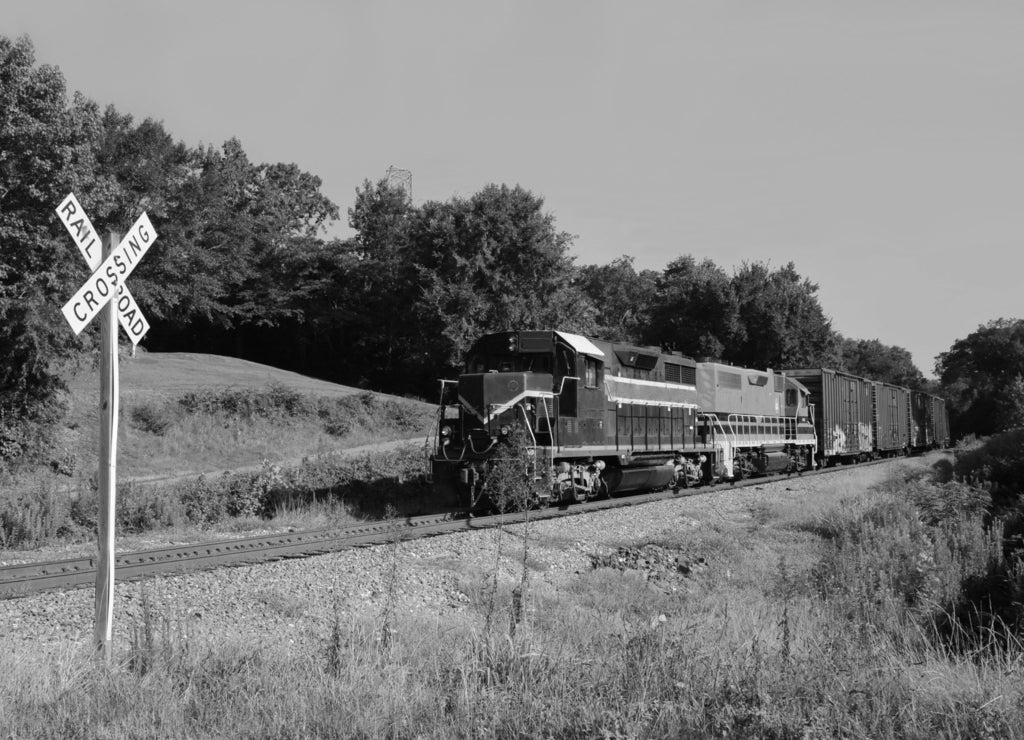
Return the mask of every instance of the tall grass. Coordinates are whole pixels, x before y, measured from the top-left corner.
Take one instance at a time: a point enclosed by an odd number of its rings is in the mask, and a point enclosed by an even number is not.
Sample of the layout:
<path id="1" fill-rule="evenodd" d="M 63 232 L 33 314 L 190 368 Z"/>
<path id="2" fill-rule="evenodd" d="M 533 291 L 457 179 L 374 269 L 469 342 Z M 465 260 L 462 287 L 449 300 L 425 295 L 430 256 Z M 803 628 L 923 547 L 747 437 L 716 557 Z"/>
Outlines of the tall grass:
<path id="1" fill-rule="evenodd" d="M 993 619 L 983 625 L 955 617 L 954 605 L 967 602 L 970 580 L 1001 566 L 1010 578 L 1020 563 L 1004 548 L 997 521 L 969 508 L 970 494 L 915 475 L 898 477 L 867 493 L 851 486 L 806 507 L 796 495 L 788 502 L 751 507 L 750 517 L 699 517 L 684 500 L 666 504 L 666 527 L 620 544 L 655 557 L 592 559 L 596 567 L 559 578 L 543 578 L 543 564 L 567 555 L 559 530 L 513 527 L 489 540 L 495 555 L 470 564 L 454 556 L 438 566 L 466 597 L 459 609 L 413 610 L 401 602 L 402 582 L 418 573 L 393 543 L 389 563 L 393 572 L 375 612 L 344 618 L 340 602 L 327 606 L 331 619 L 309 616 L 301 646 L 196 636 L 172 617 L 142 612 L 134 641 L 120 665 L 107 669 L 66 653 L 45 664 L 12 652 L 0 656 L 0 693 L 10 711 L 0 714 L 0 735 L 95 737 L 640 738 L 719 737 L 762 738 L 1012 738 L 1024 736 L 1024 641 L 1019 625 Z M 519 620 L 514 595 L 526 569 L 531 569 Z M 286 593 L 262 594 L 283 609 L 295 606 Z M 946 506 L 948 496 L 968 496 L 964 507 Z M 381 650 L 382 614 L 389 628 L 387 650 Z M 697 526 L 671 526 L 682 513 Z M 700 560 L 701 568 L 669 567 Z M 945 614 L 953 631 L 939 628 Z"/>
<path id="2" fill-rule="evenodd" d="M 329 454 L 302 460 L 299 464 L 283 466 L 266 461 L 258 471 L 196 476 L 171 486 L 154 483 L 129 482 L 118 486 L 117 531 L 122 535 L 171 530 L 199 535 L 212 528 L 238 531 L 270 527 L 310 527 L 383 517 L 388 506 L 398 515 L 409 516 L 440 510 L 453 502 L 437 499 L 423 477 L 423 449 L 415 443 L 387 450 L 352 456 Z M 59 542 L 76 542 L 92 536 L 97 528 L 98 496 L 93 481 L 81 478 L 71 490 L 58 476 L 39 476 L 32 488 L 0 490 L 0 549 L 26 549 Z"/>
<path id="3" fill-rule="evenodd" d="M 425 512 L 451 502 L 436 502 L 423 482 L 424 453 L 416 444 L 348 458 L 336 450 L 366 443 L 408 438 L 429 428 L 435 410 L 425 403 L 362 392 L 336 398 L 305 395 L 279 384 L 265 388 L 231 388 L 188 392 L 177 398 L 145 398 L 125 403 L 125 420 L 119 427 L 119 470 L 122 478 L 152 473 L 178 473 L 191 470 L 241 468 L 247 472 L 197 475 L 176 485 L 136 482 L 118 486 L 117 532 L 136 535 L 156 530 L 242 529 L 252 526 L 262 527 L 279 515 L 291 526 L 311 521 L 380 517 L 389 505 L 406 516 Z M 30 548 L 60 542 L 74 542 L 91 536 L 96 526 L 97 504 L 94 468 L 84 469 L 78 464 L 93 455 L 78 455 L 76 463 L 17 476 L 5 475 L 0 482 L 0 549 Z"/>

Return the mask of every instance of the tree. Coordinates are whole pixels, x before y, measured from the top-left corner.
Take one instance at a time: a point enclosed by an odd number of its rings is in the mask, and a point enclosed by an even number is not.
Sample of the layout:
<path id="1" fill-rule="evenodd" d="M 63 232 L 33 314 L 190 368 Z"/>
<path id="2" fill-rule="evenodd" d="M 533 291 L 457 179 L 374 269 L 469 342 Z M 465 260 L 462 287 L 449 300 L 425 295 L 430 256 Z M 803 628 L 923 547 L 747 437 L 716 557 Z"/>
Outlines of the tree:
<path id="1" fill-rule="evenodd" d="M 13 42 L 0 35 L 0 245 L 0 398 L 0 471 L 33 453 L 45 457 L 49 432 L 62 410 L 61 396 L 66 387 L 61 373 L 89 345 L 76 339 L 59 313 L 60 305 L 72 294 L 87 270 L 78 252 L 60 225 L 53 210 L 70 190 L 79 193 L 82 204 L 108 204 L 112 183 L 97 176 L 95 159 L 100 129 L 96 105 L 77 94 L 69 105 L 64 80 L 58 68 L 46 65 L 36 66 L 33 45 L 26 36 Z"/>
<path id="2" fill-rule="evenodd" d="M 742 341 L 744 334 L 739 319 L 739 305 L 729 276 L 710 259 L 705 259 L 698 263 L 694 257 L 687 255 L 676 259 L 668 265 L 657 280 L 655 296 L 650 309 L 650 320 L 644 332 L 645 341 L 697 357 L 719 359 L 727 356 L 731 347 Z"/>
<path id="3" fill-rule="evenodd" d="M 181 324 L 188 320 L 188 310 L 183 305 L 190 293 L 191 274 L 184 270 L 187 255 L 194 246 L 184 235 L 189 225 L 194 204 L 185 202 L 185 191 L 188 184 L 198 176 L 198 154 L 173 139 L 160 122 L 147 119 L 136 126 L 131 115 L 121 115 L 111 104 L 103 113 L 101 145 L 97 155 L 97 164 L 104 175 L 115 183 L 105 214 L 99 212 L 92 218 L 98 227 L 124 234 L 139 215 L 146 211 L 156 227 L 159 237 L 132 275 L 130 287 L 149 318 L 159 327 L 151 336 L 159 338 L 168 323 Z"/>
<path id="4" fill-rule="evenodd" d="M 951 422 L 957 435 L 972 433 L 983 435 L 999 432 L 1024 425 L 1024 320 L 999 318 L 981 326 L 967 337 L 954 342 L 949 351 L 938 355 L 935 370 L 940 379 L 943 392 L 950 401 Z"/>
<path id="5" fill-rule="evenodd" d="M 117 229 L 124 233 L 142 212 L 146 212 L 155 223 L 169 221 L 180 205 L 180 191 L 187 179 L 194 175 L 192 153 L 182 142 L 175 142 L 160 122 L 148 118 L 136 126 L 131 115 L 119 113 L 111 104 L 105 110 L 102 119 L 101 145 L 97 154 L 97 165 L 117 186 L 112 196 L 111 208 L 105 219 L 107 228 Z"/>
<path id="6" fill-rule="evenodd" d="M 417 273 L 410 232 L 418 211 L 413 205 L 407 191 L 383 180 L 373 183 L 367 180 L 357 189 L 355 203 L 348 211 L 349 225 L 357 233 L 345 246 L 351 260 L 349 272 L 336 287 L 338 307 L 347 317 L 351 356 L 348 375 L 358 385 L 409 391 L 417 389 L 419 374 L 410 370 L 410 365 L 422 364 L 422 357 L 415 356 L 421 343 L 414 306 L 418 293 Z"/>
<path id="7" fill-rule="evenodd" d="M 739 314 L 743 329 L 743 339 L 734 347 L 727 347 L 726 357 L 735 364 L 753 367 L 789 368 L 838 364 L 838 335 L 832 330 L 830 321 L 826 318 L 816 295 L 818 286 L 798 274 L 793 262 L 773 271 L 764 263 L 743 263 L 734 275 L 732 282 L 739 306 Z"/>
<path id="8" fill-rule="evenodd" d="M 901 347 L 882 344 L 878 339 L 866 340 L 843 339 L 839 347 L 840 361 L 839 368 L 855 375 L 914 389 L 922 389 L 926 382 L 922 372 L 916 367 L 909 351 Z"/>
<path id="9" fill-rule="evenodd" d="M 650 270 L 636 271 L 633 266 L 633 256 L 623 256 L 606 265 L 586 265 L 579 268 L 576 284 L 596 308 L 595 333 L 608 339 L 635 343 L 643 341 L 643 333 L 650 321 L 649 314 L 656 295 L 658 273 Z"/>
<path id="10" fill-rule="evenodd" d="M 471 343 L 483 333 L 505 330 L 550 328 L 592 334 L 595 310 L 584 292 L 573 283 L 576 272 L 569 251 L 573 236 L 555 229 L 554 217 L 543 210 L 543 200 L 522 188 L 491 184 L 468 199 L 454 198 L 446 203 L 429 202 L 420 209 L 411 235 L 420 288 L 416 310 L 425 337 L 429 337 L 425 353 L 437 372 L 458 366 Z"/>
<path id="11" fill-rule="evenodd" d="M 169 139 L 152 134 L 158 125 L 146 121 L 134 136 L 160 145 L 127 149 L 129 154 L 141 151 L 162 153 L 164 161 L 173 162 L 175 175 L 163 183 L 155 183 L 149 197 L 166 207 L 166 221 L 157 225 L 161 235 L 147 260 L 139 266 L 139 300 L 155 318 L 162 319 L 165 338 L 176 330 L 189 332 L 191 339 L 213 350 L 244 354 L 241 327 L 261 326 L 272 327 L 292 315 L 291 287 L 281 280 L 288 253 L 316 239 L 325 221 L 338 217 L 338 208 L 319 192 L 321 180 L 291 164 L 252 164 L 238 139 L 229 139 L 219 150 L 212 147 L 190 152 L 183 158 Z"/>

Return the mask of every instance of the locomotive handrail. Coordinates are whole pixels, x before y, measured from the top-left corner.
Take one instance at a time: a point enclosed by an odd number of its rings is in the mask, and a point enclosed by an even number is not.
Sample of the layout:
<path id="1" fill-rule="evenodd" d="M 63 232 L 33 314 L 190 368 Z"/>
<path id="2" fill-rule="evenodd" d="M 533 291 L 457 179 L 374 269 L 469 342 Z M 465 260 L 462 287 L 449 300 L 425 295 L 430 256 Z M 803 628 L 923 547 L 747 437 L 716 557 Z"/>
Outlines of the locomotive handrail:
<path id="1" fill-rule="evenodd" d="M 560 396 L 564 390 L 564 385 L 566 380 L 574 380 L 578 382 L 580 380 L 580 376 L 569 376 L 567 375 L 562 377 L 558 393 L 556 394 Z"/>
<path id="2" fill-rule="evenodd" d="M 777 423 L 776 419 L 781 418 L 768 415 L 752 414 L 730 414 L 728 418 L 731 424 L 743 425 L 743 432 L 737 432 L 738 437 L 741 433 L 745 440 L 749 442 L 760 437 L 770 436 L 770 432 L 764 427 L 770 427 Z"/>
<path id="3" fill-rule="evenodd" d="M 463 443 L 459 456 L 455 458 L 448 457 L 447 446 L 438 444 L 442 423 L 445 419 L 444 414 L 445 410 L 450 406 L 454 406 L 458 409 L 458 404 L 444 404 L 445 392 L 446 385 L 458 386 L 458 381 L 454 380 L 441 378 L 439 379 L 441 386 L 438 408 L 438 416 L 437 421 L 432 432 L 428 437 L 428 444 L 431 437 L 433 438 L 433 442 L 432 449 L 439 450 L 442 456 L 445 460 L 458 462 L 464 458 L 467 446 Z"/>
<path id="4" fill-rule="evenodd" d="M 554 467 L 555 441 L 555 432 L 552 426 L 546 396 L 543 399 L 544 415 L 550 440 L 548 447 L 548 459 L 549 467 Z M 552 393 L 552 408 L 554 405 L 555 398 Z"/>
<path id="5" fill-rule="evenodd" d="M 485 449 L 481 450 L 476 449 L 472 435 L 471 434 L 466 436 L 467 445 L 474 454 L 483 454 L 487 452 L 495 446 L 496 442 L 495 438 L 488 436 L 489 444 Z"/>
<path id="6" fill-rule="evenodd" d="M 536 451 L 539 446 L 536 436 L 530 425 L 530 421 L 525 409 L 520 403 L 519 407 L 524 417 L 525 426 L 529 432 L 533 444 L 534 460 L 536 460 Z M 553 467 L 553 455 L 554 457 L 553 445 L 548 446 L 549 467 Z M 547 405 L 546 400 L 543 404 L 545 418 L 548 423 L 549 435 L 550 433 L 550 420 L 547 413 Z"/>
<path id="7" fill-rule="evenodd" d="M 712 412 L 704 414 L 706 418 L 713 422 L 713 434 L 714 432 L 714 427 L 717 427 L 721 434 L 730 444 L 735 445 L 737 440 L 735 433 L 730 422 L 728 432 L 717 414 Z"/>
<path id="8" fill-rule="evenodd" d="M 526 410 L 522 404 L 517 404 L 517 407 L 521 412 L 524 418 L 525 426 L 528 431 L 529 432 L 534 449 L 538 446 L 537 442 L 536 437 L 530 425 L 528 416 L 526 414 Z"/>

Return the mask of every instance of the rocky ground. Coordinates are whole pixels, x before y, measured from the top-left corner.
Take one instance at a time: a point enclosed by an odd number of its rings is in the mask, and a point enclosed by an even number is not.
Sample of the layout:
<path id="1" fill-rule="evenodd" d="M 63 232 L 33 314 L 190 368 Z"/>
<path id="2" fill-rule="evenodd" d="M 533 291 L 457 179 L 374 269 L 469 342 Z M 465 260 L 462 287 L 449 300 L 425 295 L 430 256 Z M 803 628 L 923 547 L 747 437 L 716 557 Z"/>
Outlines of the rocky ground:
<path id="1" fill-rule="evenodd" d="M 504 531 L 467 532 L 301 559 L 117 584 L 115 615 L 115 654 L 123 651 L 145 607 L 161 621 L 198 635 L 243 637 L 249 643 L 281 643 L 298 648 L 322 644 L 336 619 L 378 618 L 391 604 L 396 620 L 412 614 L 451 622 L 474 618 L 468 604 L 496 566 L 502 583 L 517 583 L 521 573 L 523 524 Z M 766 506 L 788 502 L 796 505 L 844 485 L 866 486 L 892 476 L 891 464 L 864 468 L 842 469 L 832 475 L 783 479 L 744 489 L 712 488 L 705 494 L 529 524 L 528 555 L 531 588 L 558 588 L 582 572 L 597 567 L 639 570 L 660 587 L 684 587 L 688 578 L 714 576 L 716 564 L 665 550 L 656 544 L 660 538 L 678 531 L 748 521 Z M 7 652 L 38 654 L 42 651 L 86 649 L 91 638 L 94 593 L 91 588 L 59 593 L 50 593 L 0 602 L 0 621 L 5 627 L 0 643 Z M 923 465 L 927 462 L 911 460 L 892 465 Z"/>

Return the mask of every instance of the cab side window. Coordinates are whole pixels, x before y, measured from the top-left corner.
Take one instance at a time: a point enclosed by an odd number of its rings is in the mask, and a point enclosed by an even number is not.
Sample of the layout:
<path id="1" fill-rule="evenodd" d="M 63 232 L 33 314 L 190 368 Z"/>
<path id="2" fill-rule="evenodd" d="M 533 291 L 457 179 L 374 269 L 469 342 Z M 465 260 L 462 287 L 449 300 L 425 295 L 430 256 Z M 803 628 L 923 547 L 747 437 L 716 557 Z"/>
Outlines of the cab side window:
<path id="1" fill-rule="evenodd" d="M 591 388 L 599 387 L 601 380 L 601 370 L 599 361 L 594 358 L 585 357 L 585 386 Z"/>

